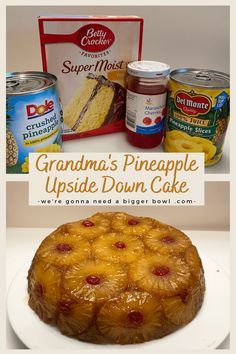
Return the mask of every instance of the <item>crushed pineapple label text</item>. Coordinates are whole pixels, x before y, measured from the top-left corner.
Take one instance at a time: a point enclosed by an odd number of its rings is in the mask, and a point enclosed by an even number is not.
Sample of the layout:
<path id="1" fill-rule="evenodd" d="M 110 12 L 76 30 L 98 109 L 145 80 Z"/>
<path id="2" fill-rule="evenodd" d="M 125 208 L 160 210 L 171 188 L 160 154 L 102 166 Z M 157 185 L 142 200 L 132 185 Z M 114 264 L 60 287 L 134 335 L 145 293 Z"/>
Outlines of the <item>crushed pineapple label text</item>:
<path id="1" fill-rule="evenodd" d="M 29 205 L 98 205 L 103 204 L 116 205 L 204 205 L 204 154 L 198 153 L 168 153 L 72 153 L 31 153 L 29 159 Z"/>

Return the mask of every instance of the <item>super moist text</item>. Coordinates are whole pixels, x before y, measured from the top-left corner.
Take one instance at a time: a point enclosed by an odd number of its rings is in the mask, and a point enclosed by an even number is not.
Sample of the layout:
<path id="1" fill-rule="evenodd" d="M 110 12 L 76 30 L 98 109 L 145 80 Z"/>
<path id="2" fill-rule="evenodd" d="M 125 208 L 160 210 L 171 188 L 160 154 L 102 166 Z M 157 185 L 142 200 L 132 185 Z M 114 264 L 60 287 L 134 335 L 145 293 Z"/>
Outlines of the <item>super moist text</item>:
<path id="1" fill-rule="evenodd" d="M 83 65 L 83 64 L 78 65 L 74 64 L 69 60 L 64 61 L 63 63 L 63 67 L 61 71 L 62 73 L 66 74 L 70 73 L 74 73 L 77 75 L 82 72 L 92 72 L 90 71 L 97 72 L 106 71 L 110 70 L 121 69 L 126 69 L 127 65 L 127 62 L 123 61 L 124 60 L 110 62 L 107 59 L 105 60 L 102 59 L 97 61 L 93 64 L 87 64 Z"/>

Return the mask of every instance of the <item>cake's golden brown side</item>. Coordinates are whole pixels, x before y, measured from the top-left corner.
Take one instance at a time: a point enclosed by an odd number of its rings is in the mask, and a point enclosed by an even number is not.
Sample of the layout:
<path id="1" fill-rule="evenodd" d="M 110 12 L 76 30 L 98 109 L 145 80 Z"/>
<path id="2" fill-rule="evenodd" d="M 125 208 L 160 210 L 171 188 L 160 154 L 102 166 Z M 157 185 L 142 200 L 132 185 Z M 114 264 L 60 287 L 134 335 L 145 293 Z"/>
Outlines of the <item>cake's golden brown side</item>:
<path id="1" fill-rule="evenodd" d="M 205 287 L 204 272 L 201 261 L 196 248 L 184 233 L 172 227 L 151 218 L 134 216 L 123 213 L 98 213 L 87 219 L 67 224 L 61 226 L 44 239 L 37 251 L 31 265 L 28 276 L 29 305 L 43 321 L 57 326 L 63 334 L 74 337 L 80 340 L 101 344 L 106 343 L 132 344 L 160 338 L 170 333 L 192 321 L 201 307 L 204 297 Z"/>

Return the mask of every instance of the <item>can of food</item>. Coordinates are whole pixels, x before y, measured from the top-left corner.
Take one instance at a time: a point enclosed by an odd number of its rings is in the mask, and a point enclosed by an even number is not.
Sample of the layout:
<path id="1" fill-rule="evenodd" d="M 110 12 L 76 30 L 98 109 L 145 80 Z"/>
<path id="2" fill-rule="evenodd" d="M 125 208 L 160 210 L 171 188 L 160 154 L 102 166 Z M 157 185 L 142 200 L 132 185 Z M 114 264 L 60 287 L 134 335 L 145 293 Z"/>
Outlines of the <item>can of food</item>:
<path id="1" fill-rule="evenodd" d="M 182 68 L 172 71 L 170 74 L 169 89 L 166 122 L 166 130 L 164 144 L 165 151 L 170 152 L 203 152 L 205 155 L 205 165 L 207 166 L 216 164 L 220 159 L 222 155 L 222 149 L 229 120 L 230 95 L 229 82 L 230 82 L 229 75 L 218 71 L 186 68 Z"/>
<path id="2" fill-rule="evenodd" d="M 57 79 L 54 75 L 42 72 L 15 72 L 7 74 L 6 83 L 6 167 L 7 173 L 28 173 L 28 156 L 30 152 L 60 152 L 62 143 L 61 137 L 62 117 L 62 110 L 58 94 L 57 85 Z"/>

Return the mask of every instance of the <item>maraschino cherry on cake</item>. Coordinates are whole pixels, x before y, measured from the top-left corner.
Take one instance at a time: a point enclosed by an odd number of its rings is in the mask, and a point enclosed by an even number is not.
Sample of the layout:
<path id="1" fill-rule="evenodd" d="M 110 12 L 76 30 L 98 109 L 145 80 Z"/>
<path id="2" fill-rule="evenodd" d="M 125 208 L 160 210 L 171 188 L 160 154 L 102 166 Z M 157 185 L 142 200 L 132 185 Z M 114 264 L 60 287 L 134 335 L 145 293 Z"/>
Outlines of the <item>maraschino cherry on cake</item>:
<path id="1" fill-rule="evenodd" d="M 117 213 L 98 213 L 86 219 L 62 225 L 43 240 L 35 255 L 28 273 L 28 283 L 29 305 L 42 321 L 57 326 L 63 334 L 85 341 L 94 343 L 135 344 L 160 338 L 186 325 L 195 318 L 203 302 L 205 289 L 204 270 L 196 248 L 185 234 L 173 227 L 151 218 L 134 216 L 124 213 Z"/>

